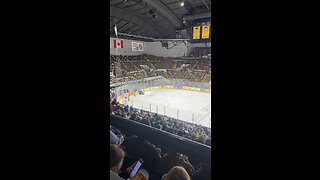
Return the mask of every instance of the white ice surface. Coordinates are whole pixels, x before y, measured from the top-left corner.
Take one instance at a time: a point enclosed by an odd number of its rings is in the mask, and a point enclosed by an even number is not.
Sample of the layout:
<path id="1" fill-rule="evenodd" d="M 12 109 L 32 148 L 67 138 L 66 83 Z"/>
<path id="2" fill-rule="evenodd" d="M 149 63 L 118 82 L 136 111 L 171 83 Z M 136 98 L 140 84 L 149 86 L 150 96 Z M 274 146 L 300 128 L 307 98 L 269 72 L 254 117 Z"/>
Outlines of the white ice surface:
<path id="1" fill-rule="evenodd" d="M 160 114 L 166 115 L 170 117 L 177 118 L 184 121 L 200 124 L 207 127 L 211 127 L 211 94 L 207 93 L 198 92 L 183 90 L 169 89 L 164 90 L 155 90 L 148 92 L 144 95 L 140 95 L 129 98 L 129 105 L 133 107 L 150 111 L 154 112 L 158 112 Z"/>

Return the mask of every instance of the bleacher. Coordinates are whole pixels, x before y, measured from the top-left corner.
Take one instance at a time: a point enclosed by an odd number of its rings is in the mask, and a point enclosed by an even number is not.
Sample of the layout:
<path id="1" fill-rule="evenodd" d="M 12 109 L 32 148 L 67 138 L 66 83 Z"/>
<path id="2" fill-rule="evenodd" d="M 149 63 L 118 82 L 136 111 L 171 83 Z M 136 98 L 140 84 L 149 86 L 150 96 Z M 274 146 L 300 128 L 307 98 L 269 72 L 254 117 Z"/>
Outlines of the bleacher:
<path id="1" fill-rule="evenodd" d="M 151 77 L 160 75 L 167 78 L 176 78 L 199 82 L 209 82 L 211 79 L 211 75 L 208 74 L 211 72 L 211 59 L 206 58 L 197 60 L 191 60 L 193 59 L 188 60 L 176 58 L 175 59 L 144 55 L 137 56 L 111 56 L 110 67 L 112 63 L 118 62 L 120 68 L 124 73 L 124 77 L 130 77 L 130 79 L 140 79 L 146 77 Z M 165 71 L 156 71 L 158 70 L 167 70 Z"/>
<path id="2" fill-rule="evenodd" d="M 122 145 L 126 151 L 126 157 L 124 161 L 124 167 L 128 167 L 135 161 L 141 157 L 145 162 L 143 168 L 148 171 L 150 180 L 160 180 L 163 174 L 164 174 L 174 166 L 182 166 L 187 170 L 192 179 L 197 180 L 207 180 L 211 179 L 211 149 L 210 147 L 185 138 L 178 137 L 178 136 L 141 123 L 119 117 L 120 116 L 111 115 L 110 123 L 114 129 L 119 130 L 126 135 Z M 127 173 L 120 174 L 121 177 L 126 178 Z"/>

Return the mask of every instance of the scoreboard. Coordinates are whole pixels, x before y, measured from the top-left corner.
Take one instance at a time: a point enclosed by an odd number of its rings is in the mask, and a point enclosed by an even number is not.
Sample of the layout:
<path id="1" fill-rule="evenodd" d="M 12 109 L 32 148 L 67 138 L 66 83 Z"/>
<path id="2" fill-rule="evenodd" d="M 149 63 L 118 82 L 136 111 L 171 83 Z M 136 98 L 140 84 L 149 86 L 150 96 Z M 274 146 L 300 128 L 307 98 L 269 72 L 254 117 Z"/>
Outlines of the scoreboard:
<path id="1" fill-rule="evenodd" d="M 192 42 L 207 42 L 211 41 L 211 19 L 209 18 L 205 18 L 207 19 L 199 19 L 194 21 L 192 29 Z"/>

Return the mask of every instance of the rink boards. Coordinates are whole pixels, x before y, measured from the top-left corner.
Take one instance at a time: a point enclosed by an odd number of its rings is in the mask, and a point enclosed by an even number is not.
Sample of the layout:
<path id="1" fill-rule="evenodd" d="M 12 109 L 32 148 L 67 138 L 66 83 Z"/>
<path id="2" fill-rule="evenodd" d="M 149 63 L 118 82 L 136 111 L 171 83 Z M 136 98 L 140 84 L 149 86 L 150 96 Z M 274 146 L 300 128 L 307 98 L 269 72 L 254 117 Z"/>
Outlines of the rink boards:
<path id="1" fill-rule="evenodd" d="M 169 89 L 178 90 L 185 90 L 197 92 L 210 93 L 211 93 L 211 90 L 209 89 L 203 89 L 191 87 L 183 86 L 179 87 L 169 86 L 158 86 L 154 87 L 143 89 L 146 93 L 147 92 L 154 90 L 171 90 Z"/>
<path id="2" fill-rule="evenodd" d="M 195 123 L 210 127 L 211 115 L 211 95 L 210 91 L 202 90 L 198 88 L 186 87 L 176 88 L 172 86 L 159 86 L 155 87 L 149 88 L 144 89 L 145 95 L 132 95 L 128 100 L 124 98 L 123 104 L 129 105 L 135 108 L 142 109 L 171 117 L 176 118 L 183 121 Z"/>

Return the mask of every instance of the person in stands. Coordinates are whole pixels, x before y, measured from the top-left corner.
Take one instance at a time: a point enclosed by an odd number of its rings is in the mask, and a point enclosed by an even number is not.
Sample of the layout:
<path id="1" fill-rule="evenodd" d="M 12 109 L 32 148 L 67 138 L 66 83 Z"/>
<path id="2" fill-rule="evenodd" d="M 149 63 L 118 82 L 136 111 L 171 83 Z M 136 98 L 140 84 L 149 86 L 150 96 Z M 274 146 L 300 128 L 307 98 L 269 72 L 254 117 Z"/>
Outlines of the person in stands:
<path id="1" fill-rule="evenodd" d="M 183 167 L 179 166 L 176 166 L 174 167 L 166 174 L 162 176 L 161 180 L 191 180 L 190 176 L 189 175 L 185 169 Z"/>
<path id="2" fill-rule="evenodd" d="M 114 144 L 110 144 L 110 174 L 117 175 L 119 174 L 122 167 L 125 155 L 125 153 L 120 147 L 120 146 Z M 142 176 L 140 171 L 139 170 L 135 175 L 129 178 L 129 180 L 138 180 L 139 178 L 140 177 L 145 175 L 143 173 Z"/>
<path id="3" fill-rule="evenodd" d="M 124 141 L 124 137 L 121 135 L 118 136 L 110 130 L 110 144 L 112 144 L 121 145 L 123 142 Z"/>
<path id="4" fill-rule="evenodd" d="M 112 101 L 110 101 L 110 114 L 112 114 L 113 110 L 112 105 Z"/>
<path id="5" fill-rule="evenodd" d="M 110 144 L 110 170 L 114 172 L 115 173 L 119 173 L 121 168 L 123 164 L 124 156 L 125 158 L 125 153 L 119 146 L 114 144 Z"/>

